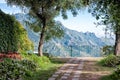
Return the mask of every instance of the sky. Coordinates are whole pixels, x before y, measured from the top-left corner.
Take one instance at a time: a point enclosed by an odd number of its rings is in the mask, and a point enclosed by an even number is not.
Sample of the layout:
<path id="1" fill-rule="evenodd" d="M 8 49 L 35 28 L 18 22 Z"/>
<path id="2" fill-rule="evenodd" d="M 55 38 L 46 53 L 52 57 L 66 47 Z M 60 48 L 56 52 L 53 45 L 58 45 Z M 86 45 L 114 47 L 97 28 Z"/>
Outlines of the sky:
<path id="1" fill-rule="evenodd" d="M 68 14 L 68 19 L 66 20 L 64 20 L 61 16 L 57 17 L 57 20 L 61 21 L 64 26 L 70 29 L 79 31 L 80 32 L 93 32 L 98 36 L 104 36 L 104 32 L 105 34 L 104 29 L 105 26 L 96 26 L 94 23 L 98 22 L 97 21 L 91 14 L 86 11 L 88 10 L 85 10 L 78 13 L 80 14 L 75 17 L 73 17 L 73 16 L 69 11 Z"/>
<path id="2" fill-rule="evenodd" d="M 66 27 L 70 29 L 75 30 L 79 32 L 91 32 L 95 33 L 98 37 L 102 37 L 103 36 L 104 38 L 104 32 L 105 34 L 104 29 L 105 26 L 101 26 L 95 27 L 97 26 L 93 23 L 97 22 L 95 18 L 94 17 L 93 18 L 91 14 L 87 12 L 87 9 L 84 10 L 79 12 L 79 14 L 75 17 L 74 18 L 70 12 L 66 13 L 68 14 L 68 19 L 64 20 L 61 16 L 56 17 L 55 19 L 59 21 Z M 6 5 L 2 5 L 0 4 L 0 9 L 6 13 L 10 13 L 10 14 L 14 13 L 18 13 L 21 12 L 20 9 L 15 7 L 16 6 L 11 7 Z M 0 0 L 0 3 L 4 3 L 6 2 L 4 0 Z"/>
<path id="3" fill-rule="evenodd" d="M 5 3 L 5 0 L 0 0 L 0 3 Z"/>

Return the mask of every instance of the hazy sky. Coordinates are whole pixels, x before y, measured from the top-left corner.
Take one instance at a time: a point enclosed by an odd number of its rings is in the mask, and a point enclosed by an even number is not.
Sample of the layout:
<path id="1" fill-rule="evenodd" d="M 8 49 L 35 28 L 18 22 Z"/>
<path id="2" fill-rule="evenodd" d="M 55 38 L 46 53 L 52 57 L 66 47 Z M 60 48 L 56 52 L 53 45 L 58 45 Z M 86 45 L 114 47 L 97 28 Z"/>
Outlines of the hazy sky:
<path id="1" fill-rule="evenodd" d="M 62 19 L 62 17 L 61 16 L 57 17 L 57 20 L 60 20 L 64 26 L 68 27 L 70 29 L 76 30 L 80 32 L 80 31 L 85 32 L 90 31 L 88 32 L 93 32 L 97 35 L 100 36 L 104 36 L 104 29 L 103 31 L 104 26 L 100 26 L 96 27 L 97 26 L 93 23 L 97 22 L 95 18 L 91 16 L 91 14 L 86 11 L 88 10 L 83 10 L 85 11 L 82 11 L 79 13 L 80 14 L 75 17 L 74 18 L 70 12 L 68 14 L 68 19 L 66 20 Z"/>
<path id="2" fill-rule="evenodd" d="M 70 12 L 68 12 L 68 19 L 67 20 L 63 20 L 61 16 L 60 16 L 55 19 L 61 21 L 64 26 L 70 29 L 75 30 L 81 32 L 81 31 L 84 32 L 88 32 L 86 31 L 93 32 L 98 36 L 104 36 L 104 34 L 103 27 L 105 26 L 101 26 L 95 27 L 97 26 L 93 23 L 97 21 L 96 20 L 95 18 L 91 16 L 91 14 L 86 11 L 88 10 L 83 10 L 85 11 L 81 11 L 78 13 L 80 14 L 75 17 L 74 18 Z M 12 13 L 10 12 L 15 13 L 21 12 L 20 11 L 18 8 L 14 7 L 10 8 L 12 7 L 8 6 L 10 7 L 4 6 L 0 4 L 0 10 L 1 8 L 4 12 L 8 13 Z M 0 0 L 0 3 L 5 3 L 5 1 L 4 0 Z"/>
<path id="3" fill-rule="evenodd" d="M 0 0 L 0 3 L 5 3 L 5 0 Z"/>

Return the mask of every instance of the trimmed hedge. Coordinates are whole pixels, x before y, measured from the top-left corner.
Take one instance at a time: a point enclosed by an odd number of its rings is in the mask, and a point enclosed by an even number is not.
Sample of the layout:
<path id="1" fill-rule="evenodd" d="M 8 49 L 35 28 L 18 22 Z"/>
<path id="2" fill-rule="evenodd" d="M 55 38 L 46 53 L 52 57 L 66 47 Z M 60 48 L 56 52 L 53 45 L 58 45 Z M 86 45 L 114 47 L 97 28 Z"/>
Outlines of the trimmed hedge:
<path id="1" fill-rule="evenodd" d="M 0 10 L 0 53 L 4 53 L 2 52 L 6 53 L 11 52 L 15 52 L 23 50 L 29 50 L 33 49 L 33 44 L 29 39 L 27 35 L 27 32 L 26 31 L 20 23 L 12 16 L 8 14 L 6 14 Z"/>

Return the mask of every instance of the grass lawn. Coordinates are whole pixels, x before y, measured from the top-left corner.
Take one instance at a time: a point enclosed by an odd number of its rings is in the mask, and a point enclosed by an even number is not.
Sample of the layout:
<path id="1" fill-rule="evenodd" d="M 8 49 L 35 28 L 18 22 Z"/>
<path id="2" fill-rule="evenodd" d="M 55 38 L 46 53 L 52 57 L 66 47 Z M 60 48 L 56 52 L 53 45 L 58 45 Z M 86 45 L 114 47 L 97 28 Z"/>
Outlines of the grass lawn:
<path id="1" fill-rule="evenodd" d="M 33 72 L 32 77 L 28 78 L 30 77 L 25 78 L 25 80 L 48 80 L 48 78 L 52 76 L 52 73 L 53 75 L 55 71 L 63 65 L 64 62 L 65 64 L 65 61 L 62 61 L 58 59 L 54 58 L 49 58 L 44 56 L 42 57 L 38 57 L 37 55 L 33 54 L 30 55 L 26 54 L 22 54 L 22 57 L 25 59 L 31 60 L 37 64 L 39 66 L 35 72 Z"/>
<path id="2" fill-rule="evenodd" d="M 51 74 L 55 74 L 54 73 L 59 67 L 63 65 L 63 62 L 52 59 L 49 60 L 52 62 L 45 65 L 44 66 L 43 68 L 39 69 L 35 72 L 33 77 L 30 79 L 28 80 L 49 80 L 47 79 L 53 75 Z"/>

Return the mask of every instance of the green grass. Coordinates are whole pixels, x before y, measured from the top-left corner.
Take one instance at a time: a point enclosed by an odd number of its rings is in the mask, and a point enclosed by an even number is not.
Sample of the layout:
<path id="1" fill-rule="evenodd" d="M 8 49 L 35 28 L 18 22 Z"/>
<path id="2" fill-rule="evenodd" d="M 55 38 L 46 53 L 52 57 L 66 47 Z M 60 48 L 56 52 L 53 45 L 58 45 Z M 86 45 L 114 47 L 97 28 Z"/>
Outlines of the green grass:
<path id="1" fill-rule="evenodd" d="M 103 80 L 116 80 L 111 78 L 113 76 L 109 75 L 106 75 L 108 76 L 104 76 L 100 79 Z"/>
<path id="2" fill-rule="evenodd" d="M 96 64 L 98 66 L 98 70 L 96 71 L 111 71 L 111 72 L 115 69 L 113 67 L 109 67 L 103 66 Z"/>
<path id="3" fill-rule="evenodd" d="M 48 80 L 49 76 L 50 78 L 54 72 L 61 66 L 63 65 L 61 64 L 65 63 L 61 61 L 53 58 L 49 58 L 45 56 L 41 57 L 38 56 L 34 54 L 29 54 L 23 53 L 21 54 L 24 59 L 32 60 L 32 61 L 38 65 L 37 70 L 38 71 L 33 72 L 33 74 L 32 78 L 30 78 L 26 77 L 28 78 L 24 80 Z"/>
<path id="4" fill-rule="evenodd" d="M 54 73 L 62 64 L 61 63 L 57 63 L 57 60 L 56 63 L 51 63 L 47 65 L 44 66 L 46 67 L 42 69 L 38 69 L 34 74 L 33 78 L 29 79 L 30 80 L 49 80 L 47 79 L 53 75 L 51 74 L 55 74 Z"/>
<path id="5" fill-rule="evenodd" d="M 100 78 L 102 79 L 99 80 L 120 80 L 120 75 L 119 77 L 115 75 L 117 74 L 113 73 L 111 75 L 107 75 Z"/>

